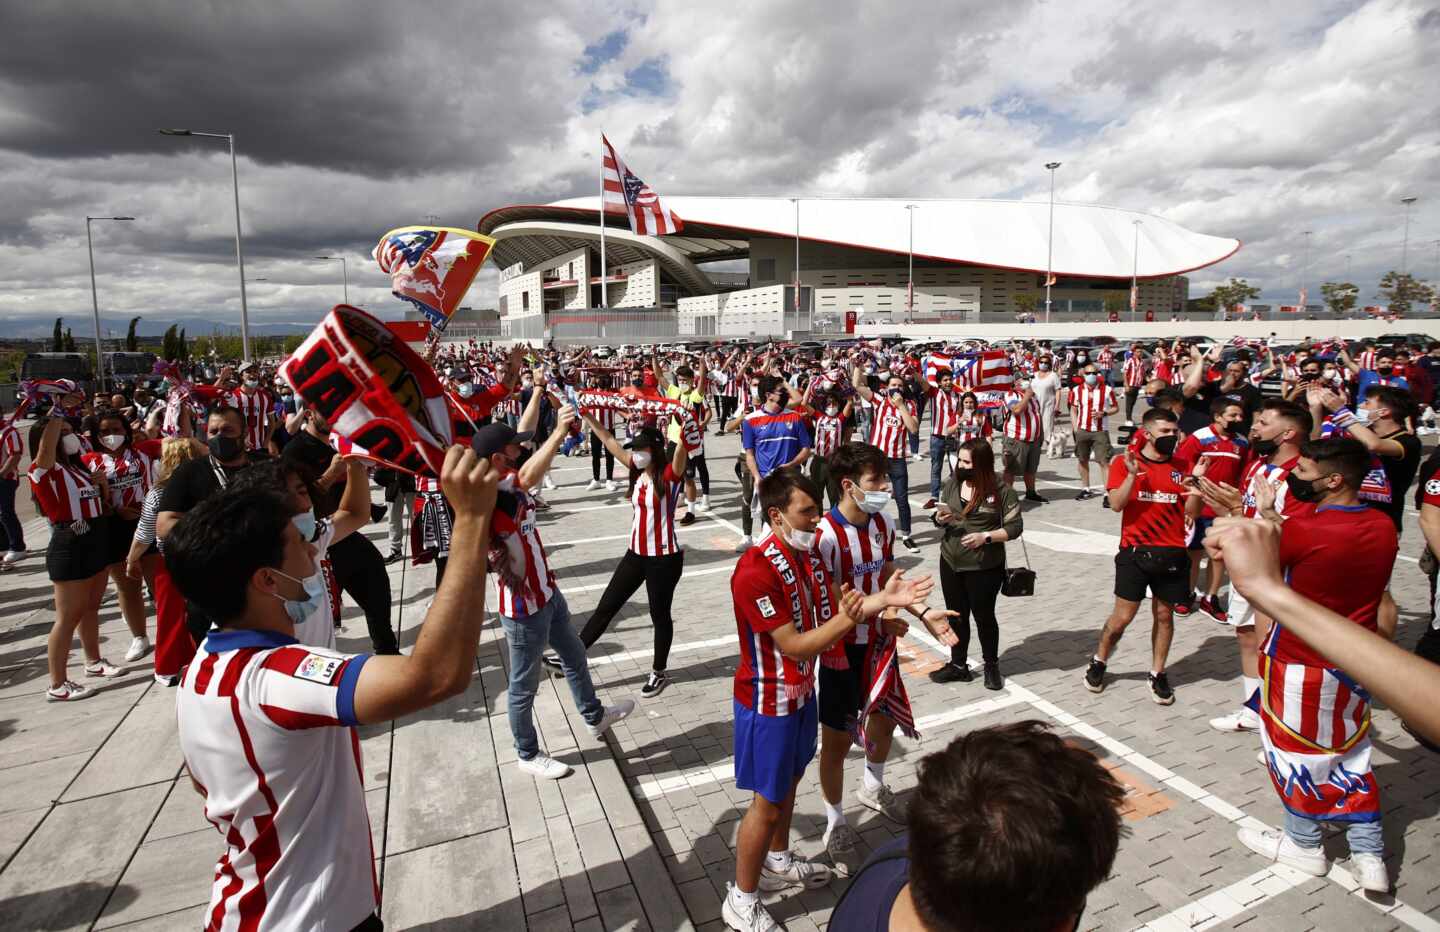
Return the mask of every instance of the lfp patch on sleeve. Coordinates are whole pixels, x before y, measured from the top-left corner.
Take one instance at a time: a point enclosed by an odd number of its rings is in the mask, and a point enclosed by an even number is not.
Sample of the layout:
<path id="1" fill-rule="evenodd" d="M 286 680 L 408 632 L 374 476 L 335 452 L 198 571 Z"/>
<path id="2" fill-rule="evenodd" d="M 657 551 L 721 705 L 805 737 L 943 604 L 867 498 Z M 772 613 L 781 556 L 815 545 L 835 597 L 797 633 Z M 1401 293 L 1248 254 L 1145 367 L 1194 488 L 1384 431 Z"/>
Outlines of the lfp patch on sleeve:
<path id="1" fill-rule="evenodd" d="M 776 610 L 769 596 L 764 596 L 756 600 L 756 604 L 763 618 L 770 618 L 776 616 Z"/>
<path id="2" fill-rule="evenodd" d="M 329 685 L 334 683 L 344 662 L 343 658 L 332 657 L 311 653 L 306 656 L 297 666 L 293 675 L 297 678 Z"/>

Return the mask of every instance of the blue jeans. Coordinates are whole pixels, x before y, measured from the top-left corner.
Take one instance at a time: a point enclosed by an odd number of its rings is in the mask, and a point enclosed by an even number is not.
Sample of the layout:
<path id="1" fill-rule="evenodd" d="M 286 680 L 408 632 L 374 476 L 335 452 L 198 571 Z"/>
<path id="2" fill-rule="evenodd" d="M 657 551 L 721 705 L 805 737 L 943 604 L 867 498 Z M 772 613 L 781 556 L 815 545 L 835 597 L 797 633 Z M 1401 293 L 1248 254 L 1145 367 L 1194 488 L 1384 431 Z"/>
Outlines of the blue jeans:
<path id="1" fill-rule="evenodd" d="M 939 500 L 941 493 L 941 477 L 944 460 L 945 438 L 940 436 L 931 436 L 929 448 L 931 464 L 930 469 L 930 498 Z"/>
<path id="2" fill-rule="evenodd" d="M 542 672 L 540 659 L 547 644 L 555 651 L 560 660 L 576 706 L 587 724 L 597 724 L 603 715 L 603 706 L 597 696 L 589 673 L 585 647 L 571 625 L 571 617 L 563 594 L 557 592 L 541 610 L 529 616 L 516 619 L 500 616 L 510 649 L 510 674 L 508 692 L 508 718 L 518 757 L 522 760 L 530 760 L 539 754 L 538 737 L 533 723 L 532 708 Z"/>
<path id="3" fill-rule="evenodd" d="M 893 495 L 898 511 L 898 534 L 903 537 L 908 537 L 911 532 L 911 515 L 909 498 L 908 461 L 904 459 L 888 459 L 888 475 L 892 485 Z"/>
<path id="4" fill-rule="evenodd" d="M 909 432 L 909 446 L 912 456 L 919 453 L 919 432 Z"/>
<path id="5" fill-rule="evenodd" d="M 1377 820 L 1372 822 L 1352 822 L 1346 824 L 1347 840 L 1352 854 L 1369 853 L 1383 856 L 1384 850 L 1382 823 Z M 1305 848 L 1315 848 L 1321 845 L 1321 823 L 1294 814 L 1288 809 L 1284 809 L 1284 831 L 1295 843 Z"/>

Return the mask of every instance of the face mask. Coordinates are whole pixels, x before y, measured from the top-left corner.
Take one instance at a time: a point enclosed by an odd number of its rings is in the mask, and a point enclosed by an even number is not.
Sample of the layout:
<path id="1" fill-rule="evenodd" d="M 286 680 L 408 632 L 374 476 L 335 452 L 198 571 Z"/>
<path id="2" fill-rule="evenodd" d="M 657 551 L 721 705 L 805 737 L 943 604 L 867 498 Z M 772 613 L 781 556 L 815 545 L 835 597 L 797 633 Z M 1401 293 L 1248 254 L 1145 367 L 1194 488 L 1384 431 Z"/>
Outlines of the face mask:
<path id="1" fill-rule="evenodd" d="M 643 470 L 651 463 L 652 457 L 651 453 L 644 451 L 636 451 L 631 454 L 631 460 L 632 464 L 635 468 Z"/>
<path id="2" fill-rule="evenodd" d="M 1158 453 L 1167 458 L 1173 455 L 1178 443 L 1178 436 L 1174 435 L 1167 436 L 1158 438 L 1153 441 L 1153 445 Z"/>
<path id="3" fill-rule="evenodd" d="M 245 379 L 243 382 L 244 387 L 251 390 L 258 388 L 259 382 L 253 379 Z"/>
<path id="4" fill-rule="evenodd" d="M 835 406 L 831 405 L 826 408 L 826 415 L 833 417 L 838 415 L 839 409 Z"/>
<path id="5" fill-rule="evenodd" d="M 217 460 L 226 461 L 234 459 L 243 452 L 240 439 L 221 434 L 209 438 L 206 443 L 210 452 Z"/>
<path id="6" fill-rule="evenodd" d="M 1097 375 L 1093 373 L 1088 373 L 1084 375 L 1084 381 L 1086 385 L 1094 385 L 1097 381 Z"/>
<path id="7" fill-rule="evenodd" d="M 1357 422 L 1362 425 L 1368 424 L 1371 420 L 1371 413 L 1369 410 L 1361 408 L 1356 408 L 1353 413 Z"/>
<path id="8" fill-rule="evenodd" d="M 533 386 L 533 379 L 529 378 L 522 379 L 522 387 L 528 388 Z"/>
<path id="9" fill-rule="evenodd" d="M 105 448 L 113 451 L 118 449 L 124 445 L 127 437 L 123 434 L 109 434 L 100 436 L 100 442 Z"/>
<path id="10" fill-rule="evenodd" d="M 953 471 L 953 475 L 957 481 L 964 482 L 971 480 L 974 476 L 974 471 L 973 467 L 969 467 L 957 466 Z"/>
<path id="11" fill-rule="evenodd" d="M 1393 367 L 1386 365 L 1388 366 L 1378 366 L 1376 370 L 1377 373 L 1382 376 L 1388 376 L 1393 372 Z"/>
<path id="12" fill-rule="evenodd" d="M 636 388 L 639 388 L 643 387 L 643 378 L 631 378 L 631 385 Z"/>
<path id="13" fill-rule="evenodd" d="M 1302 375 L 1302 380 L 1307 381 L 1313 381 L 1319 379 L 1320 377 L 1319 373 L 1313 372 L 1304 372 Z"/>
<path id="14" fill-rule="evenodd" d="M 308 542 L 314 539 L 317 526 L 316 518 L 312 509 L 292 516 L 292 521 L 303 540 Z"/>
<path id="15" fill-rule="evenodd" d="M 1279 445 L 1279 441 L 1275 439 L 1262 439 L 1258 438 L 1251 441 L 1251 447 L 1255 454 L 1264 457 L 1268 457 L 1274 454 L 1278 449 Z"/>
<path id="16" fill-rule="evenodd" d="M 1083 354 L 1079 354 L 1076 358 L 1077 363 L 1085 363 L 1088 359 L 1087 355 Z"/>
<path id="17" fill-rule="evenodd" d="M 872 491 L 855 488 L 854 491 L 860 492 L 860 498 L 855 500 L 857 505 L 865 514 L 873 515 L 882 512 L 892 499 L 892 493 L 888 491 Z"/>
<path id="18" fill-rule="evenodd" d="M 1029 380 L 1019 380 L 1018 385 L 1019 389 L 1023 391 L 1029 388 L 1030 384 Z"/>
<path id="19" fill-rule="evenodd" d="M 321 608 L 323 601 L 320 597 L 323 591 L 324 581 L 318 573 L 306 580 L 300 580 L 281 571 L 271 569 L 277 574 L 300 585 L 304 597 L 300 599 L 287 599 L 277 593 L 275 597 L 281 600 L 293 624 L 297 626 L 302 624 Z"/>
<path id="20" fill-rule="evenodd" d="M 1038 368 L 1042 371 L 1049 371 L 1051 367 L 1051 363 L 1040 363 Z"/>
<path id="21" fill-rule="evenodd" d="M 61 448 L 64 453 L 72 456 L 78 454 L 81 450 L 81 443 L 79 437 L 73 433 L 64 435 L 61 441 Z"/>
<path id="22" fill-rule="evenodd" d="M 475 386 L 471 383 L 465 383 L 460 385 L 457 391 L 461 398 L 469 398 L 473 396 L 475 392 Z"/>
<path id="23" fill-rule="evenodd" d="M 1291 473 L 1286 476 L 1288 494 L 1294 499 L 1301 502 L 1313 502 L 1318 500 L 1324 495 L 1326 490 L 1316 488 L 1313 480 L 1302 479 Z"/>
<path id="24" fill-rule="evenodd" d="M 792 547 L 801 552 L 808 552 L 812 550 L 818 535 L 816 531 L 801 531 L 792 527 L 788 527 L 784 532 L 785 541 Z"/>
<path id="25" fill-rule="evenodd" d="M 1326 380 L 1337 380 L 1338 376 L 1337 370 L 1333 369 L 1325 369 L 1321 377 Z"/>
<path id="26" fill-rule="evenodd" d="M 677 383 L 679 390 L 683 393 L 689 393 L 692 389 L 692 384 L 688 382 L 680 382 Z"/>

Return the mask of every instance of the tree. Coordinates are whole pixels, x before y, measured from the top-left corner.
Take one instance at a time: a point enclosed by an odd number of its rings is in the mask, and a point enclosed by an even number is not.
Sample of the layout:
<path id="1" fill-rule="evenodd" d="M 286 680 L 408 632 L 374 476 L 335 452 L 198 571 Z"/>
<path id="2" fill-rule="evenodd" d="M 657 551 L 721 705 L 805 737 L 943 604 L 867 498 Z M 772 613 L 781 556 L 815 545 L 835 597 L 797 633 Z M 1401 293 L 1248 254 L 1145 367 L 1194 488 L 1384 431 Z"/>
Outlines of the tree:
<path id="1" fill-rule="evenodd" d="M 1359 289 L 1356 285 L 1348 282 L 1324 282 L 1321 286 L 1321 290 L 1325 304 L 1334 313 L 1342 317 L 1348 317 L 1357 305 Z"/>
<path id="2" fill-rule="evenodd" d="M 1249 285 L 1247 280 L 1231 278 L 1227 284 L 1217 286 L 1212 293 L 1212 298 L 1219 309 L 1230 311 L 1236 304 L 1244 304 L 1261 295 L 1260 289 Z"/>
<path id="3" fill-rule="evenodd" d="M 64 331 L 62 351 L 67 352 L 77 352 L 77 346 L 70 328 L 66 327 Z"/>
<path id="4" fill-rule="evenodd" d="M 1379 297 L 1386 303 L 1388 312 L 1395 316 L 1403 316 L 1409 312 L 1413 303 L 1427 303 L 1434 299 L 1435 293 L 1433 288 L 1416 280 L 1414 276 L 1407 273 L 1398 273 L 1392 270 L 1383 276 L 1379 284 Z"/>
<path id="5" fill-rule="evenodd" d="M 1026 314 L 1030 314 L 1034 312 L 1037 306 L 1037 299 L 1035 295 L 1027 292 L 1022 292 L 1015 295 L 1014 299 L 1014 303 L 1017 313 Z"/>
<path id="6" fill-rule="evenodd" d="M 131 319 L 129 323 L 125 340 L 125 351 L 134 352 L 138 350 L 138 340 L 136 330 L 138 322 L 142 319 L 139 315 Z"/>
<path id="7" fill-rule="evenodd" d="M 1112 294 L 1104 297 L 1103 306 L 1107 317 L 1111 314 L 1118 314 L 1126 310 L 1128 306 L 1128 300 L 1120 295 L 1116 294 Z"/>
<path id="8" fill-rule="evenodd" d="M 188 359 L 188 346 L 185 329 L 181 327 L 178 337 L 178 350 L 180 359 Z"/>
<path id="9" fill-rule="evenodd" d="M 60 352 L 64 351 L 64 340 L 62 326 L 63 318 L 57 317 L 54 324 L 51 352 Z"/>
<path id="10" fill-rule="evenodd" d="M 177 325 L 172 324 L 163 332 L 162 341 L 161 356 L 168 361 L 178 361 L 182 356 L 177 335 Z"/>
<path id="11" fill-rule="evenodd" d="M 293 334 L 284 337 L 282 344 L 282 352 L 287 355 L 293 354 L 308 337 L 308 335 L 298 334 Z"/>

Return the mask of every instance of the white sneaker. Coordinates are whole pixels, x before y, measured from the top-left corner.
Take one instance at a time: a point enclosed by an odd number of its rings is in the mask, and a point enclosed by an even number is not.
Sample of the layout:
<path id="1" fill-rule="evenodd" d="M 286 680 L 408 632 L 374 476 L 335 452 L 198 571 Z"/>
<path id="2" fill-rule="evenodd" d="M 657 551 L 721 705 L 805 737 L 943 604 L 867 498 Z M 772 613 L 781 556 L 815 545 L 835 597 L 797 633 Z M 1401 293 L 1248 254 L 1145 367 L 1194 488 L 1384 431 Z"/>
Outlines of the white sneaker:
<path id="1" fill-rule="evenodd" d="M 618 487 L 615 481 L 613 480 L 607 480 L 604 485 L 606 492 L 612 492 L 617 491 Z"/>
<path id="2" fill-rule="evenodd" d="M 94 695 L 94 691 L 82 685 L 67 680 L 58 687 L 48 688 L 46 695 L 47 701 L 71 701 L 83 699 Z"/>
<path id="3" fill-rule="evenodd" d="M 764 905 L 757 898 L 748 909 L 743 910 L 735 905 L 730 894 L 733 884 L 727 882 L 722 907 L 722 917 L 727 926 L 736 932 L 779 932 L 783 929 L 768 912 Z"/>
<path id="4" fill-rule="evenodd" d="M 743 553 L 752 547 L 754 542 L 751 536 L 747 535 L 741 539 L 735 548 L 734 553 Z"/>
<path id="5" fill-rule="evenodd" d="M 838 863 L 848 859 L 854 854 L 859 840 L 856 832 L 848 824 L 843 822 L 827 828 L 823 840 L 826 850 L 832 861 Z"/>
<path id="6" fill-rule="evenodd" d="M 591 480 L 586 487 L 586 491 L 593 491 L 601 488 L 603 484 L 598 480 Z"/>
<path id="7" fill-rule="evenodd" d="M 614 724 L 628 717 L 633 711 L 635 707 L 635 700 L 625 699 L 612 706 L 605 707 L 601 718 L 596 724 L 587 724 L 588 732 L 594 737 L 600 737 Z"/>
<path id="8" fill-rule="evenodd" d="M 1226 732 L 1247 732 L 1257 730 L 1261 724 L 1259 715 L 1248 708 L 1243 708 L 1226 715 L 1211 719 L 1208 724 L 1216 730 Z"/>
<path id="9" fill-rule="evenodd" d="M 712 509 L 708 500 L 708 495 L 703 495 L 697 507 L 697 511 L 701 513 L 708 513 Z"/>
<path id="10" fill-rule="evenodd" d="M 553 490 L 559 487 L 548 472 L 544 475 L 543 484 L 543 488 L 546 490 Z"/>
<path id="11" fill-rule="evenodd" d="M 170 688 L 178 686 L 180 678 L 178 675 L 164 675 L 157 673 L 153 675 L 155 682 L 163 687 Z"/>
<path id="12" fill-rule="evenodd" d="M 124 656 L 125 661 L 130 662 L 138 661 L 153 649 L 150 641 L 144 636 L 139 636 L 133 638 L 130 646 Z"/>
<path id="13" fill-rule="evenodd" d="M 0 561 L 7 565 L 13 565 L 17 563 L 27 555 L 27 551 L 23 550 L 12 550 L 4 553 L 3 557 L 0 557 Z"/>
<path id="14" fill-rule="evenodd" d="M 896 822 L 905 822 L 905 814 L 896 801 L 893 792 L 883 784 L 872 790 L 867 787 L 863 782 L 855 791 L 855 796 L 860 803 Z"/>
<path id="15" fill-rule="evenodd" d="M 1305 848 L 1298 845 L 1283 831 L 1268 830 L 1261 831 L 1246 827 L 1238 829 L 1237 837 L 1246 847 L 1270 860 L 1285 864 L 1312 876 L 1325 876 L 1330 870 L 1322 848 Z"/>
<path id="16" fill-rule="evenodd" d="M 109 678 L 121 676 L 126 672 L 125 668 L 115 666 L 101 658 L 94 662 L 86 664 L 84 669 L 87 676 Z"/>
<path id="17" fill-rule="evenodd" d="M 539 753 L 537 756 L 528 760 L 519 760 L 518 765 L 521 770 L 538 778 L 552 780 L 557 780 L 569 775 L 572 771 L 571 767 L 559 761 Z"/>
<path id="18" fill-rule="evenodd" d="M 1388 893 L 1390 889 L 1390 882 L 1383 858 L 1379 855 L 1371 853 L 1354 853 L 1351 858 L 1351 862 L 1358 877 L 1361 887 L 1367 891 L 1375 893 Z"/>
<path id="19" fill-rule="evenodd" d="M 771 892 L 792 887 L 801 887 L 807 889 L 816 889 L 828 885 L 833 878 L 833 872 L 824 864 L 812 862 L 793 854 L 788 868 L 782 871 L 773 870 L 767 864 L 762 867 L 759 883 L 759 891 Z"/>

